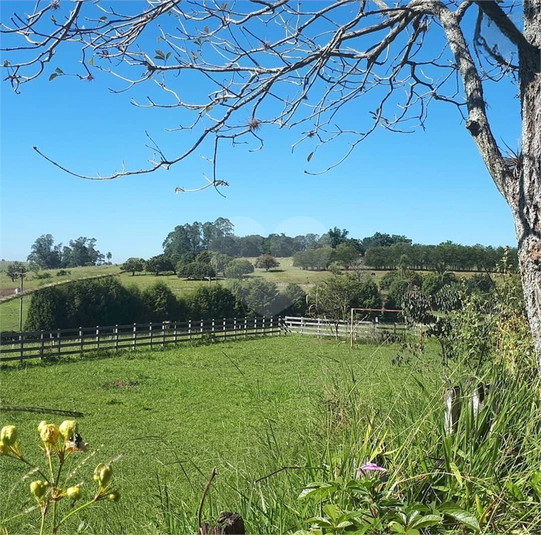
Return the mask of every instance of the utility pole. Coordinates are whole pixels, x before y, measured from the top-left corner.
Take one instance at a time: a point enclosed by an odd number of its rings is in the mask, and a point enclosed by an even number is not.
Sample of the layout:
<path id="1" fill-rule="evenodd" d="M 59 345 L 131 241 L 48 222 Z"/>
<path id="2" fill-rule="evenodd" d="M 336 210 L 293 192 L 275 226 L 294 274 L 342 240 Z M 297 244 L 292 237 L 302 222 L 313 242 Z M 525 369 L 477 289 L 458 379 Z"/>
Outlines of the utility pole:
<path id="1" fill-rule="evenodd" d="M 24 290 L 24 273 L 20 273 L 19 275 L 20 279 L 20 289 L 21 295 L 20 300 L 19 321 L 19 332 L 22 332 L 23 320 L 23 297 L 22 293 Z"/>

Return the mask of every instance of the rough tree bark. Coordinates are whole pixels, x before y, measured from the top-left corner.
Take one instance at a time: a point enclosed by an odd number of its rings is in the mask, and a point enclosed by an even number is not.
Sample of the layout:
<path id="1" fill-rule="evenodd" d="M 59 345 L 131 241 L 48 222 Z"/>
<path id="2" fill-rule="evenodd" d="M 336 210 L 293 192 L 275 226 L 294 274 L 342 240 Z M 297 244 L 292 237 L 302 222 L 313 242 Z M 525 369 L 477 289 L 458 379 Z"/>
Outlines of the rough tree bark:
<path id="1" fill-rule="evenodd" d="M 524 36 L 528 44 L 519 48 L 519 69 L 522 121 L 522 153 L 510 193 L 506 199 L 513 212 L 519 251 L 519 260 L 526 307 L 534 340 L 538 362 L 538 368 L 541 376 L 541 0 L 524 0 Z"/>

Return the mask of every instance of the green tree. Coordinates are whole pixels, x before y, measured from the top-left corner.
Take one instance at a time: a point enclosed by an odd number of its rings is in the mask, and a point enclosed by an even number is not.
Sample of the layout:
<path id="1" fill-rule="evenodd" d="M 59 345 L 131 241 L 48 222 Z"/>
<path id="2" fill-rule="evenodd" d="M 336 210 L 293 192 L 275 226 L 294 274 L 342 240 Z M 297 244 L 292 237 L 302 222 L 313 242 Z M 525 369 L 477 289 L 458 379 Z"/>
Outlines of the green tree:
<path id="1" fill-rule="evenodd" d="M 164 321 L 179 321 L 185 319 L 185 307 L 175 296 L 167 285 L 162 282 L 158 282 L 153 285 L 142 292 L 142 297 L 143 301 L 150 313 L 151 321 L 161 322 Z"/>
<path id="2" fill-rule="evenodd" d="M 280 262 L 275 259 L 272 255 L 265 254 L 258 257 L 255 262 L 255 268 L 265 269 L 265 271 L 276 268 L 280 266 Z"/>
<path id="3" fill-rule="evenodd" d="M 62 254 L 62 267 L 67 267 L 90 266 L 102 264 L 105 257 L 101 252 L 96 249 L 96 244 L 97 240 L 94 238 L 80 237 L 75 240 L 70 240 L 69 247 L 64 247 Z"/>
<path id="4" fill-rule="evenodd" d="M 6 273 L 9 278 L 14 282 L 22 276 L 23 278 L 27 271 L 26 267 L 22 262 L 15 261 L 7 266 Z"/>
<path id="5" fill-rule="evenodd" d="M 231 278 L 240 279 L 246 275 L 254 272 L 254 266 L 249 260 L 243 259 L 236 259 L 231 261 L 225 269 L 225 278 Z"/>
<path id="6" fill-rule="evenodd" d="M 37 265 L 42 269 L 57 269 L 62 267 L 62 244 L 54 245 L 54 237 L 50 234 L 44 234 L 35 240 L 34 244 L 31 247 L 31 252 L 26 260 Z"/>
<path id="7" fill-rule="evenodd" d="M 346 270 L 350 269 L 355 263 L 359 258 L 359 254 L 356 248 L 344 242 L 337 245 L 333 252 L 332 256 L 332 260 L 340 264 Z"/>
<path id="8" fill-rule="evenodd" d="M 355 307 L 372 308 L 381 308 L 382 301 L 376 283 L 371 279 L 360 279 L 352 275 L 345 275 L 341 276 L 333 276 L 312 288 L 309 293 L 309 309 L 311 314 L 315 316 L 324 316 L 332 319 L 345 320 L 349 318 L 351 308 Z"/>
<path id="9" fill-rule="evenodd" d="M 334 249 L 341 244 L 346 242 L 349 231 L 345 229 L 340 230 L 336 225 L 334 228 L 329 230 L 328 233 L 330 240 L 330 246 Z"/>
<path id="10" fill-rule="evenodd" d="M 134 276 L 136 272 L 143 272 L 145 269 L 145 263 L 144 259 L 132 257 L 128 259 L 121 265 L 121 269 L 130 272 L 132 272 L 132 276 Z"/>
<path id="11" fill-rule="evenodd" d="M 145 266 L 145 270 L 150 273 L 154 273 L 157 277 L 160 272 L 171 272 L 175 273 L 175 266 L 172 261 L 171 258 L 164 254 L 152 257 L 146 261 Z"/>
<path id="12" fill-rule="evenodd" d="M 182 278 L 193 280 L 204 280 L 216 277 L 216 273 L 214 269 L 210 264 L 202 262 L 193 262 L 186 264 L 179 264 L 177 267 L 177 275 Z"/>
<path id="13" fill-rule="evenodd" d="M 201 286 L 191 293 L 186 296 L 186 303 L 189 317 L 195 320 L 197 319 L 230 318 L 238 316 L 243 314 L 242 308 L 238 307 L 234 295 L 226 288 L 217 283 L 210 286 Z"/>

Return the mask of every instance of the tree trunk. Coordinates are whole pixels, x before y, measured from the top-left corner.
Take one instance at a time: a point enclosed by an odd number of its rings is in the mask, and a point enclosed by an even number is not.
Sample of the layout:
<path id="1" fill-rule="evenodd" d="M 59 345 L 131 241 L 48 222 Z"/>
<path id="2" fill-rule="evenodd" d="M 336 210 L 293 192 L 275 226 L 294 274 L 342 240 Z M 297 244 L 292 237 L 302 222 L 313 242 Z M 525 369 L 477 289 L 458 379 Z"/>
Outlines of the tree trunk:
<path id="1" fill-rule="evenodd" d="M 522 123 L 522 152 L 517 163 L 515 186 L 512 190 L 512 198 L 508 200 L 514 215 L 519 254 L 519 260 L 526 307 L 535 345 L 539 371 L 541 375 L 541 63 L 541 2 L 537 0 L 524 0 L 524 35 L 530 46 L 520 49 L 520 84 Z"/>

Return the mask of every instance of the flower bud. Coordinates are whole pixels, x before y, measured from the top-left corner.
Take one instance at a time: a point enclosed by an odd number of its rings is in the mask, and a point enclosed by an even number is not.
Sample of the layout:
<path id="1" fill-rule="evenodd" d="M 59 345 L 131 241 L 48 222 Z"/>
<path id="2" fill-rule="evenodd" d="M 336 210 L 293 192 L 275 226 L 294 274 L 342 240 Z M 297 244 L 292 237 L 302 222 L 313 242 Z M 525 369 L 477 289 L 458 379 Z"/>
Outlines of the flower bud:
<path id="1" fill-rule="evenodd" d="M 65 441 L 69 441 L 71 437 L 73 437 L 77 432 L 77 425 L 76 421 L 72 420 L 65 420 L 59 427 L 59 431 Z"/>
<path id="2" fill-rule="evenodd" d="M 30 490 L 33 495 L 38 499 L 40 499 L 45 493 L 47 489 L 47 485 L 42 482 L 41 480 L 33 481 L 30 485 Z"/>
<path id="3" fill-rule="evenodd" d="M 69 499 L 73 500 L 77 500 L 81 498 L 81 492 L 80 487 L 76 486 L 72 486 L 74 487 L 70 487 L 66 490 L 66 494 Z"/>
<path id="4" fill-rule="evenodd" d="M 111 501 L 115 502 L 119 500 L 120 498 L 120 494 L 118 491 L 114 491 L 109 494 L 108 494 L 107 498 Z"/>
<path id="5" fill-rule="evenodd" d="M 0 442 L 0 455 L 8 455 L 11 453 L 11 449 L 10 446 L 9 446 L 3 442 Z"/>
<path id="6" fill-rule="evenodd" d="M 49 424 L 45 422 L 42 422 L 39 427 L 40 433 L 40 437 L 44 443 L 55 445 L 58 440 L 60 433 L 59 428 L 54 424 Z"/>
<path id="7" fill-rule="evenodd" d="M 0 441 L 7 446 L 14 446 L 17 441 L 17 430 L 16 426 L 12 425 L 8 425 L 1 428 Z"/>
<path id="8" fill-rule="evenodd" d="M 93 477 L 95 481 L 99 483 L 100 487 L 105 487 L 109 484 L 112 474 L 112 468 L 110 465 L 106 465 L 101 462 L 94 471 L 94 475 Z"/>

